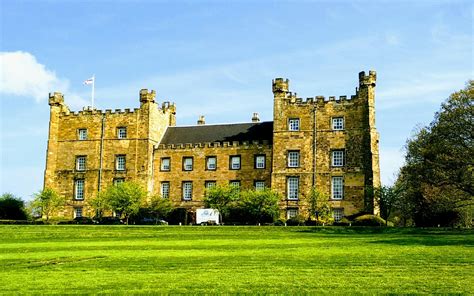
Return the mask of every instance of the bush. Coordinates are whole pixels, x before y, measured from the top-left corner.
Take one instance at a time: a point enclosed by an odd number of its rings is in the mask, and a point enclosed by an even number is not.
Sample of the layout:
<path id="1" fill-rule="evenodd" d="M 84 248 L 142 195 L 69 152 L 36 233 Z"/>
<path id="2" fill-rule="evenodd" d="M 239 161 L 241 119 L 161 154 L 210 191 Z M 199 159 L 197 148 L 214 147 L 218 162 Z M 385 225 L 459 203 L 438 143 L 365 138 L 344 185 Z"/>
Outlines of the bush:
<path id="1" fill-rule="evenodd" d="M 348 219 L 344 217 L 340 220 L 336 222 L 336 221 L 332 224 L 335 226 L 347 226 L 351 225 L 352 222 Z"/>
<path id="2" fill-rule="evenodd" d="M 272 224 L 275 226 L 284 226 L 286 222 L 287 221 L 283 219 L 279 219 L 277 220 Z"/>
<path id="3" fill-rule="evenodd" d="M 385 226 L 386 222 L 386 221 L 378 216 L 367 214 L 365 215 L 363 215 L 356 218 L 352 224 L 352 225 L 357 226 Z"/>
<path id="4" fill-rule="evenodd" d="M 296 215 L 298 216 L 288 219 L 286 222 L 288 226 L 300 226 L 305 225 L 305 217 L 301 215 Z"/>
<path id="5" fill-rule="evenodd" d="M 0 219 L 0 224 L 7 225 L 24 225 L 28 224 L 39 225 L 44 224 L 44 222 L 40 220 L 35 221 L 29 220 L 12 220 L 2 219 L 1 221 Z"/>

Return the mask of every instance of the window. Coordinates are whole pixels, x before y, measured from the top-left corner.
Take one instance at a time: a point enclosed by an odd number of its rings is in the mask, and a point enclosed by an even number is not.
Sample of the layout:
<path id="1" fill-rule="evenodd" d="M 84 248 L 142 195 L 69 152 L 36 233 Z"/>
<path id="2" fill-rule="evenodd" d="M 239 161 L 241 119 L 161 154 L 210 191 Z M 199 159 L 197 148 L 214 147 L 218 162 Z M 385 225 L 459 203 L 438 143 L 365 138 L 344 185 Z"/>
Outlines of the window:
<path id="1" fill-rule="evenodd" d="M 164 198 L 169 198 L 170 188 L 170 183 L 166 181 L 165 182 L 161 182 L 161 197 Z"/>
<path id="2" fill-rule="evenodd" d="M 117 135 L 118 139 L 123 139 L 127 138 L 127 128 L 125 127 L 118 127 L 117 130 Z"/>
<path id="3" fill-rule="evenodd" d="M 183 196 L 183 200 L 191 200 L 192 198 L 192 182 L 190 181 L 185 181 L 181 184 L 183 184 L 182 189 Z"/>
<path id="4" fill-rule="evenodd" d="M 210 189 L 216 187 L 216 181 L 205 181 L 205 189 Z"/>
<path id="5" fill-rule="evenodd" d="M 343 177 L 332 177 L 332 198 L 335 199 L 342 199 L 343 197 Z"/>
<path id="6" fill-rule="evenodd" d="M 255 168 L 260 169 L 264 169 L 265 167 L 265 155 L 256 155 L 255 158 Z"/>
<path id="7" fill-rule="evenodd" d="M 288 154 L 288 167 L 299 167 L 299 151 L 289 151 Z"/>
<path id="8" fill-rule="evenodd" d="M 288 122 L 288 125 L 289 131 L 299 131 L 300 127 L 300 122 L 299 118 L 290 118 Z"/>
<path id="9" fill-rule="evenodd" d="M 86 156 L 76 156 L 76 170 L 79 171 L 84 171 L 86 168 Z"/>
<path id="10" fill-rule="evenodd" d="M 332 129 L 335 130 L 344 130 L 344 118 L 342 117 L 335 117 L 333 118 L 332 119 Z"/>
<path id="11" fill-rule="evenodd" d="M 331 156 L 332 162 L 332 166 L 337 167 L 345 166 L 344 165 L 344 150 L 336 150 L 332 151 L 332 158 Z"/>
<path id="12" fill-rule="evenodd" d="M 162 171 L 170 171 L 170 158 L 166 157 L 168 158 L 161 158 L 161 162 L 160 169 Z"/>
<path id="13" fill-rule="evenodd" d="M 295 218 L 298 214 L 298 209 L 296 208 L 288 208 L 287 211 L 287 219 Z"/>
<path id="14" fill-rule="evenodd" d="M 86 140 L 87 138 L 87 129 L 78 129 L 78 139 L 81 140 Z"/>
<path id="15" fill-rule="evenodd" d="M 209 170 L 216 170 L 217 164 L 217 160 L 215 156 L 210 156 L 206 158 L 206 169 Z"/>
<path id="16" fill-rule="evenodd" d="M 299 181 L 298 177 L 288 177 L 287 182 L 287 199 L 291 199 L 295 200 L 298 199 L 299 189 Z"/>
<path id="17" fill-rule="evenodd" d="M 75 179 L 74 194 L 74 198 L 78 200 L 83 200 L 84 198 L 84 179 L 77 179 L 76 181 Z"/>
<path id="18" fill-rule="evenodd" d="M 230 156 L 230 169 L 233 170 L 239 170 L 241 166 L 241 160 L 240 155 L 236 156 Z"/>
<path id="19" fill-rule="evenodd" d="M 192 171 L 193 169 L 193 158 L 191 157 L 183 157 L 183 170 L 186 171 Z"/>
<path id="20" fill-rule="evenodd" d="M 343 209 L 341 208 L 333 208 L 333 217 L 336 222 L 340 221 L 343 217 Z"/>
<path id="21" fill-rule="evenodd" d="M 229 183 L 231 187 L 236 188 L 238 190 L 240 190 L 240 186 L 241 184 L 239 180 L 231 180 L 233 181 L 229 181 L 231 182 Z"/>
<path id="22" fill-rule="evenodd" d="M 116 170 L 120 171 L 124 171 L 126 167 L 126 156 L 124 155 L 117 155 L 116 158 Z"/>
<path id="23" fill-rule="evenodd" d="M 254 186 L 255 184 L 255 190 L 258 191 L 263 191 L 265 188 L 265 182 L 263 181 L 255 181 Z"/>
<path id="24" fill-rule="evenodd" d="M 74 218 L 78 218 L 83 216 L 83 208 L 81 207 L 76 207 L 78 208 L 74 208 Z"/>
<path id="25" fill-rule="evenodd" d="M 113 181 L 113 185 L 117 185 L 125 182 L 125 178 L 114 178 Z"/>

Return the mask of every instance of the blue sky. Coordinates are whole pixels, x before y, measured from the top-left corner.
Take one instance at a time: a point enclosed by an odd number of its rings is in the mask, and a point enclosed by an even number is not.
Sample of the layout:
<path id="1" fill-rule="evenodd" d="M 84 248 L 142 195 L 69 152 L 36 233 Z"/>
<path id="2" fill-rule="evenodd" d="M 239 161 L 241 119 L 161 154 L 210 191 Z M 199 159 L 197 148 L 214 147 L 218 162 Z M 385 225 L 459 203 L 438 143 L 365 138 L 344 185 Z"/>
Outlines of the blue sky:
<path id="1" fill-rule="evenodd" d="M 380 144 L 382 181 L 386 184 L 393 182 L 396 171 L 403 162 L 403 145 L 416 126 L 428 124 L 441 103 L 451 93 L 464 87 L 466 81 L 473 78 L 473 7 L 470 1 L 261 1 L 86 1 L 5 1 L 0 1 L 1 46 L 0 51 L 1 153 L 0 192 L 11 192 L 25 199 L 42 188 L 49 118 L 48 92 L 63 91 L 67 105 L 78 111 L 90 100 L 90 88 L 81 83 L 95 73 L 96 78 L 96 106 L 101 109 L 132 108 L 138 106 L 138 93 L 141 88 L 156 89 L 158 101 L 169 100 L 177 103 L 177 125 L 193 125 L 200 114 L 206 115 L 206 123 L 249 122 L 253 112 L 259 112 L 262 120 L 272 120 L 272 103 L 271 80 L 276 77 L 290 78 L 290 88 L 301 97 L 352 95 L 355 91 L 359 71 L 377 70 L 378 80 L 376 91 L 377 127 L 381 136 Z"/>

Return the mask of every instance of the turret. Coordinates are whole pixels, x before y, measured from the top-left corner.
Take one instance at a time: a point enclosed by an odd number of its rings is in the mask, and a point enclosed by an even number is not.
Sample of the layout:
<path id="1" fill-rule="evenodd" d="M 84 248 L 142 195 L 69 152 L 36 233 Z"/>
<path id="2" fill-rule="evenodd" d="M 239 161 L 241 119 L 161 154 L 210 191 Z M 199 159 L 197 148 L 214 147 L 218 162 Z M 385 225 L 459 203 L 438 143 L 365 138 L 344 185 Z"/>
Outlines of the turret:
<path id="1" fill-rule="evenodd" d="M 155 103 L 156 94 L 155 90 L 150 90 L 152 91 L 148 92 L 148 89 L 141 89 L 139 94 L 140 96 L 140 103 L 143 104 L 149 102 Z"/>
<path id="2" fill-rule="evenodd" d="M 276 96 L 277 93 L 285 93 L 289 91 L 289 81 L 288 79 L 278 78 L 274 78 L 276 79 L 272 80 L 272 90 L 275 96 Z"/>
<path id="3" fill-rule="evenodd" d="M 49 105 L 52 106 L 63 106 L 64 104 L 64 95 L 61 93 L 59 92 L 49 93 Z"/>
<path id="4" fill-rule="evenodd" d="M 365 75 L 365 72 L 363 71 L 359 73 L 359 84 L 360 88 L 366 87 L 368 86 L 375 87 L 376 85 L 376 71 L 371 71 L 373 70 L 369 71 L 369 75 Z"/>

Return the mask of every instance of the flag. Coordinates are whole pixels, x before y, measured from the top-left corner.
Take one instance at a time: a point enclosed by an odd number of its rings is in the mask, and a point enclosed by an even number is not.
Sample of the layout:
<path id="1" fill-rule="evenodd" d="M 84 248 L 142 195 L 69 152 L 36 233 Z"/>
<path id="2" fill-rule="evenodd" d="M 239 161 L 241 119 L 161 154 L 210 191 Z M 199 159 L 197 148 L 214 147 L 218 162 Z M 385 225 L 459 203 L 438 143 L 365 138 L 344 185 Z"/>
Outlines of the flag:
<path id="1" fill-rule="evenodd" d="M 84 85 L 87 85 L 95 83 L 94 82 L 94 77 L 92 77 L 88 79 L 83 82 Z"/>

